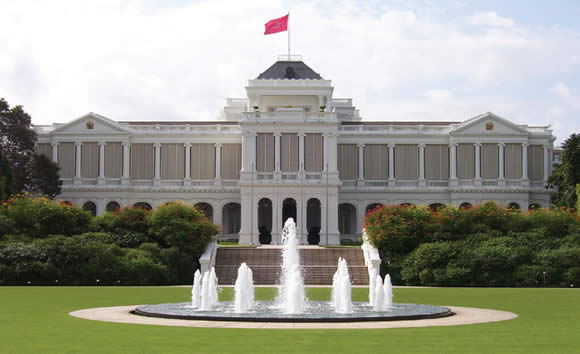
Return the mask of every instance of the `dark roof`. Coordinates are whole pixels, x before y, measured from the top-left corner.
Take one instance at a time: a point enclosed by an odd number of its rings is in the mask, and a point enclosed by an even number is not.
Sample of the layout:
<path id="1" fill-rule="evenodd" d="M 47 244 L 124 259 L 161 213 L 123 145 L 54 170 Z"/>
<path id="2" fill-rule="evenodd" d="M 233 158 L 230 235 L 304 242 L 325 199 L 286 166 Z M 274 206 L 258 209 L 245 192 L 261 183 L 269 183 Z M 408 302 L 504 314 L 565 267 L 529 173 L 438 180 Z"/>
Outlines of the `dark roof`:
<path id="1" fill-rule="evenodd" d="M 322 78 L 319 74 L 315 72 L 308 66 L 304 62 L 300 61 L 277 61 L 270 67 L 265 71 L 258 76 L 257 79 L 313 79 L 317 80 Z"/>
<path id="2" fill-rule="evenodd" d="M 406 125 L 404 126 L 410 125 L 414 125 L 437 126 L 441 126 L 455 124 L 462 122 L 452 122 L 446 121 L 448 122 L 438 121 L 360 121 L 356 122 L 342 121 L 341 124 L 344 125 Z"/>

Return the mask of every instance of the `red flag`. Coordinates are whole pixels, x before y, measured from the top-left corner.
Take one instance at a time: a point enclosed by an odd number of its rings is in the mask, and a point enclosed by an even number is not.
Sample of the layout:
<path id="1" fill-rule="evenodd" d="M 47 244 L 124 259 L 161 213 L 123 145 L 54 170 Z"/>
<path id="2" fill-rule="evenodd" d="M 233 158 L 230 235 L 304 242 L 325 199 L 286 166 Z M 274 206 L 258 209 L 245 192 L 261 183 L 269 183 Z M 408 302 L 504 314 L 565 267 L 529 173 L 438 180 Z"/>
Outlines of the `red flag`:
<path id="1" fill-rule="evenodd" d="M 287 31 L 287 28 L 289 15 L 287 15 L 280 18 L 275 19 L 271 20 L 265 24 L 265 30 L 264 35 Z"/>

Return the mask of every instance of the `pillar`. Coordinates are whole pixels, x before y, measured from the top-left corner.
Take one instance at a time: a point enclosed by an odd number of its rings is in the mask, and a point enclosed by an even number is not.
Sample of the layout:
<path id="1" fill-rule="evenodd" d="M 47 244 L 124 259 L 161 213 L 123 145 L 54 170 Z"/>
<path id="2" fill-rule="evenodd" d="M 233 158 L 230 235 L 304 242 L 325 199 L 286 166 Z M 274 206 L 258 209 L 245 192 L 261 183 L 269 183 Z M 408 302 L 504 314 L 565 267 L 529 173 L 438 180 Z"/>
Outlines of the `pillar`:
<path id="1" fill-rule="evenodd" d="M 521 181 L 523 186 L 528 186 L 529 184 L 528 171 L 528 148 L 529 144 L 527 143 L 522 143 L 522 160 L 523 158 L 522 165 L 522 181 Z"/>
<path id="2" fill-rule="evenodd" d="M 421 188 L 422 187 L 426 186 L 425 175 L 425 149 L 426 145 L 424 144 L 420 144 L 418 145 L 419 149 L 419 179 L 418 184 Z"/>
<path id="3" fill-rule="evenodd" d="M 458 184 L 457 171 L 457 144 L 453 143 L 449 145 L 450 149 L 449 179 L 449 186 L 457 186 Z"/>
<path id="4" fill-rule="evenodd" d="M 328 169 L 329 156 L 328 155 L 328 145 L 329 147 L 328 141 L 329 133 L 324 133 L 322 134 L 323 140 L 323 173 L 325 173 L 329 172 Z"/>
<path id="5" fill-rule="evenodd" d="M 275 158 L 274 175 L 276 180 L 280 179 L 280 172 L 281 174 L 280 167 L 280 140 L 281 134 L 277 132 L 275 134 L 274 132 L 275 142 Z"/>
<path id="6" fill-rule="evenodd" d="M 304 164 L 304 143 L 305 135 L 302 131 L 298 133 L 299 141 L 299 174 L 303 176 L 305 171 Z"/>
<path id="7" fill-rule="evenodd" d="M 161 184 L 160 175 L 160 156 L 161 156 L 160 152 L 161 144 L 159 143 L 154 143 L 155 154 L 154 169 L 154 180 L 153 184 L 155 185 L 159 185 Z"/>
<path id="8" fill-rule="evenodd" d="M 214 184 L 217 185 L 221 185 L 221 152 L 222 144 L 220 143 L 216 143 L 215 145 L 214 143 L 215 151 L 215 177 Z"/>
<path id="9" fill-rule="evenodd" d="M 57 142 L 53 142 L 51 143 L 52 149 L 52 160 L 54 163 L 58 163 L 58 149 L 59 143 Z"/>
<path id="10" fill-rule="evenodd" d="M 503 143 L 499 143 L 498 145 L 499 161 L 499 168 L 498 185 L 501 186 L 505 186 L 506 184 L 505 173 L 505 169 L 504 154 L 505 144 Z"/>
<path id="11" fill-rule="evenodd" d="M 130 173 L 130 143 L 128 142 L 122 142 L 123 150 L 123 169 L 121 181 L 122 184 L 127 184 L 129 183 Z"/>
<path id="12" fill-rule="evenodd" d="M 474 185 L 482 185 L 481 172 L 481 143 L 476 143 L 474 144 L 475 148 L 475 174 Z"/>
<path id="13" fill-rule="evenodd" d="M 75 142 L 75 150 L 76 154 L 75 165 L 75 171 L 74 184 L 80 184 L 82 183 L 81 176 L 81 158 L 82 154 L 81 153 L 82 143 L 80 142 Z"/>
<path id="14" fill-rule="evenodd" d="M 364 186 L 365 181 L 364 180 L 364 150 L 365 144 L 359 143 L 358 145 L 357 143 L 358 153 L 358 176 L 357 185 L 362 186 Z"/>
<path id="15" fill-rule="evenodd" d="M 395 144 L 388 144 L 389 154 L 389 173 L 388 186 L 394 186 L 395 184 L 395 179 L 394 162 L 395 156 L 394 154 Z"/>
<path id="16" fill-rule="evenodd" d="M 549 175 L 550 175 L 550 166 L 551 162 L 550 155 L 550 145 L 548 144 L 544 144 L 543 146 L 544 160 L 544 164 L 543 183 L 547 183 Z"/>
<path id="17" fill-rule="evenodd" d="M 185 152 L 185 166 L 184 181 L 184 185 L 188 186 L 191 185 L 191 143 L 186 143 L 184 144 Z"/>
<path id="18" fill-rule="evenodd" d="M 105 147 L 106 143 L 104 142 L 100 142 L 98 143 L 99 149 L 99 167 L 98 184 L 105 184 Z"/>

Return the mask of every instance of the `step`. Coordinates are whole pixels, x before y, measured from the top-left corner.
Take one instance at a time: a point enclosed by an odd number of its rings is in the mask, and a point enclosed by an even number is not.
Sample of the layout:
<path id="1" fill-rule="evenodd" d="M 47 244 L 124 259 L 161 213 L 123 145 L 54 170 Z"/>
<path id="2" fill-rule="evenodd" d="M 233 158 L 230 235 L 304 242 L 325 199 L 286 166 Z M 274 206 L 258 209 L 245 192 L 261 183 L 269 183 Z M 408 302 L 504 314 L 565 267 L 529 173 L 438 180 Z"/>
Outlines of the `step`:
<path id="1" fill-rule="evenodd" d="M 282 251 L 280 247 L 257 248 L 231 248 L 219 248 L 216 257 L 216 271 L 220 285 L 234 285 L 239 265 L 244 262 L 252 269 L 255 285 L 274 285 L 279 283 L 281 264 Z M 333 276 L 336 271 L 339 256 L 347 261 L 352 285 L 368 285 L 368 275 L 367 268 L 364 264 L 363 251 L 359 248 L 337 248 L 308 247 L 299 249 L 305 285 L 331 285 Z"/>

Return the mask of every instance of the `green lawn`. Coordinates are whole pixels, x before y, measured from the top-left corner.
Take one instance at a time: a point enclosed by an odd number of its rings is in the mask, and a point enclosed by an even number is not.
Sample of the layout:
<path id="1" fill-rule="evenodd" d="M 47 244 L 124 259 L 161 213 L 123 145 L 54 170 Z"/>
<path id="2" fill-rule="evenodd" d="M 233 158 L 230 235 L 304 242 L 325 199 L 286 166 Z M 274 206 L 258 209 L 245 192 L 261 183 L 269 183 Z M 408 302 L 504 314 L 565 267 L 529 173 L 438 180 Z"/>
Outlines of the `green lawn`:
<path id="1" fill-rule="evenodd" d="M 68 312 L 83 308 L 121 305 L 187 301 L 191 289 L 179 287 L 0 287 L 0 352 L 27 353 L 57 352 L 62 353 L 94 352 L 111 353 L 148 352 L 183 353 L 202 352 L 238 352 L 259 353 L 288 352 L 339 353 L 431 353 L 435 352 L 462 353 L 580 353 L 580 292 L 575 289 L 561 289 L 415 288 L 395 289 L 395 301 L 490 308 L 515 312 L 520 316 L 514 320 L 495 323 L 449 327 L 368 330 L 261 330 L 239 329 L 205 329 L 107 323 L 69 317 Z M 309 298 L 320 300 L 329 299 L 329 288 L 309 289 Z M 275 290 L 271 288 L 256 288 L 257 296 L 262 299 L 273 297 Z M 365 300 L 367 291 L 362 288 L 354 288 L 353 293 L 354 300 Z M 231 298 L 231 288 L 226 288 L 220 295 L 222 299 Z"/>

